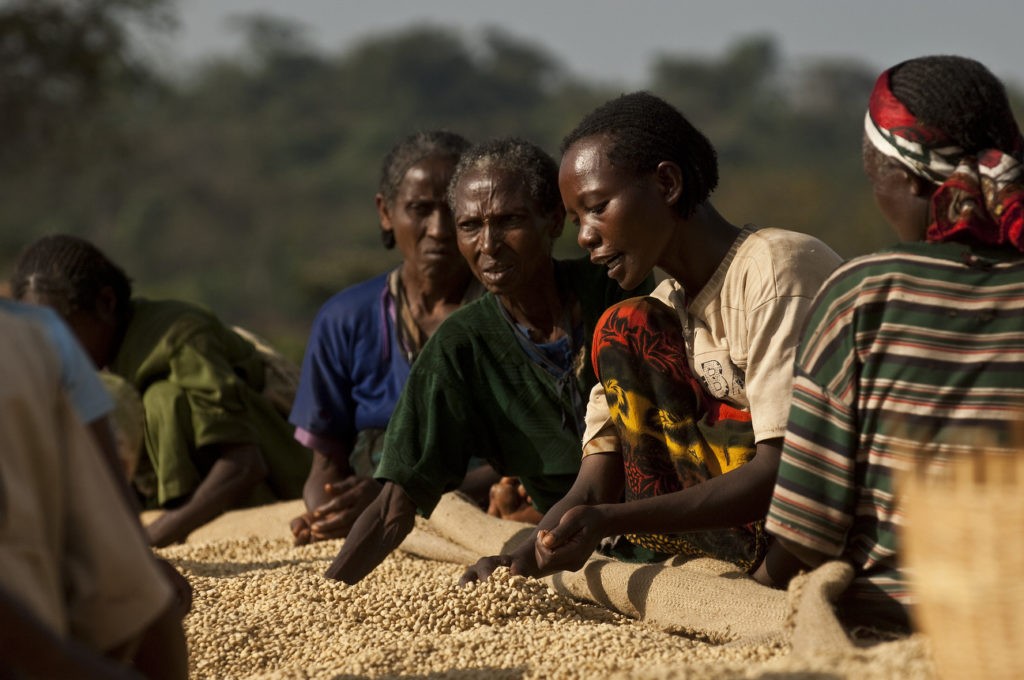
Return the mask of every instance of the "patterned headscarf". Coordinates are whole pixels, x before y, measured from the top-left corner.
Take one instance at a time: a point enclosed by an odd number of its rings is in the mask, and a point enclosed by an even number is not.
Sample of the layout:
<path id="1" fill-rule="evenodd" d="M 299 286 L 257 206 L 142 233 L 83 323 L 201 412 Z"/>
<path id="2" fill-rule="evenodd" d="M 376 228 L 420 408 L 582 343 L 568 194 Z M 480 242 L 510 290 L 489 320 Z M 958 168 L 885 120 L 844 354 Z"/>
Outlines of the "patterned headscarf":
<path id="1" fill-rule="evenodd" d="M 971 241 L 989 245 L 1009 245 L 1024 253 L 1024 167 L 1019 159 L 1024 148 L 1024 141 L 1019 134 L 1014 148 L 1006 150 L 985 149 L 972 156 L 956 145 L 945 133 L 918 120 L 890 90 L 890 69 L 879 76 L 871 96 L 865 120 L 866 137 L 882 154 L 899 162 L 916 175 L 939 186 L 931 198 L 934 220 L 925 233 L 928 242 Z"/>

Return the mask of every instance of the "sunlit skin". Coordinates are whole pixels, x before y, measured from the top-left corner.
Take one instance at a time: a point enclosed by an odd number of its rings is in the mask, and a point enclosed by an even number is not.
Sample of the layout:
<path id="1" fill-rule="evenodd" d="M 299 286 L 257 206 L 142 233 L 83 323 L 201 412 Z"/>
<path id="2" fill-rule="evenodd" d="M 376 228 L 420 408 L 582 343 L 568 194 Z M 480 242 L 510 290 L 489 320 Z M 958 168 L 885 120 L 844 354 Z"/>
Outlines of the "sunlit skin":
<path id="1" fill-rule="evenodd" d="M 538 211 L 526 187 L 515 175 L 503 170 L 484 167 L 471 170 L 462 176 L 454 193 L 454 207 L 458 246 L 474 274 L 511 314 L 518 321 L 536 333 L 534 341 L 550 341 L 565 334 L 560 325 L 562 305 L 554 278 L 553 243 L 563 230 L 564 216 L 560 207 L 547 216 Z"/>
<path id="2" fill-rule="evenodd" d="M 446 198 L 446 190 L 455 168 L 455 160 L 446 155 L 428 156 L 408 168 L 391 202 L 378 192 L 375 199 L 382 231 L 393 232 L 396 246 L 403 258 L 400 277 L 415 323 L 427 337 L 433 334 L 447 316 L 460 307 L 472 275 L 456 244 L 453 217 Z M 290 527 L 297 544 L 346 536 L 354 522 L 380 491 L 380 485 L 372 478 L 355 476 L 349 464 L 347 451 L 333 454 L 314 450 L 314 459 L 303 492 L 307 512 L 292 520 Z"/>
<path id="3" fill-rule="evenodd" d="M 525 488 L 517 477 L 503 477 L 491 487 L 488 510 L 489 515 L 505 519 L 535 524 L 541 520 L 542 514 L 533 507 L 529 496 Z"/>
<path id="4" fill-rule="evenodd" d="M 673 237 L 672 203 L 678 199 L 678 190 L 653 173 L 638 179 L 618 170 L 605 156 L 602 138 L 592 138 L 581 141 L 568 150 L 560 166 L 559 185 L 570 221 L 578 227 L 578 244 L 590 253 L 591 260 L 596 264 L 607 266 L 609 275 L 627 290 L 635 287 L 645 278 L 671 248 Z"/>
<path id="5" fill-rule="evenodd" d="M 589 252 L 592 262 L 608 267 L 608 274 L 625 290 L 633 289 L 657 266 L 679 282 L 690 296 L 698 294 L 719 266 L 741 230 L 722 217 L 707 200 L 696 206 L 691 215 L 684 216 L 676 207 L 684 192 L 681 167 L 672 161 L 661 161 L 652 172 L 638 175 L 614 166 L 607 157 L 610 138 L 599 135 L 578 140 L 564 153 L 559 172 L 559 186 L 568 218 L 579 227 L 578 243 Z M 676 533 L 744 524 L 766 514 L 781 451 L 781 438 L 758 441 L 755 458 L 738 469 L 681 491 L 623 503 L 625 476 L 622 454 L 616 450 L 584 456 L 576 482 L 566 496 L 545 514 L 532 539 L 511 553 L 486 557 L 464 571 L 461 583 L 487 579 L 497 566 L 508 566 L 512 573 L 535 576 L 581 568 L 603 537 L 626 533 Z"/>
<path id="6" fill-rule="evenodd" d="M 457 247 L 452 215 L 446 200 L 446 189 L 454 170 L 455 160 L 442 156 L 431 156 L 413 165 L 406 172 L 394 198 L 389 204 L 380 193 L 375 198 L 382 230 L 393 232 L 397 248 L 402 254 L 401 277 L 417 324 L 428 336 L 461 302 L 471 274 Z"/>
<path id="7" fill-rule="evenodd" d="M 626 290 L 634 288 L 657 266 L 681 283 L 689 294 L 695 295 L 710 278 L 739 232 L 738 228 L 724 219 L 709 202 L 700 203 L 691 216 L 684 216 L 674 207 L 684 192 L 681 169 L 675 162 L 663 161 L 651 172 L 638 176 L 613 165 L 606 154 L 611 141 L 603 135 L 580 139 L 567 150 L 560 165 L 559 186 L 569 219 L 579 227 L 577 242 L 590 253 L 591 262 L 608 266 L 610 275 Z"/>
<path id="8" fill-rule="evenodd" d="M 558 205 L 547 215 L 536 206 L 519 174 L 495 167 L 484 166 L 472 169 L 463 174 L 453 191 L 454 215 L 459 249 L 475 274 L 520 325 L 526 327 L 535 342 L 547 342 L 565 334 L 561 326 L 566 305 L 571 305 L 569 314 L 575 325 L 581 314 L 578 301 L 562 299 L 554 276 L 553 243 L 563 228 L 564 212 Z M 417 503 L 395 482 L 385 482 L 380 493 L 354 523 L 339 553 L 325 573 L 326 577 L 352 584 L 364 578 L 400 543 L 413 527 Z M 515 516 L 515 503 L 507 503 L 503 514 L 496 504 L 494 509 L 504 516 Z"/>

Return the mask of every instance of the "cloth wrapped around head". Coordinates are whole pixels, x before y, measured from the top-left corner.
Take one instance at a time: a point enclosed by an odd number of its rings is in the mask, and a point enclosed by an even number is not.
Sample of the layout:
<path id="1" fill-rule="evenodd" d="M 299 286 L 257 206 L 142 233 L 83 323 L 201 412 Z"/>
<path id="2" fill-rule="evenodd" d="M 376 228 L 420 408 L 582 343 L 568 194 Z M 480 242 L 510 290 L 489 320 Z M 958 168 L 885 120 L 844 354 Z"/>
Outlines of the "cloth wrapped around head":
<path id="1" fill-rule="evenodd" d="M 865 120 L 866 137 L 884 155 L 895 160 L 919 177 L 939 185 L 932 197 L 933 221 L 927 229 L 926 240 L 930 242 L 967 241 L 988 245 L 1011 246 L 1024 253 L 1024 166 L 1021 162 L 1024 141 L 1018 132 L 1014 148 L 1007 149 L 986 149 L 970 154 L 955 144 L 946 133 L 922 122 L 893 94 L 890 85 L 891 68 L 880 75 L 873 90 Z"/>

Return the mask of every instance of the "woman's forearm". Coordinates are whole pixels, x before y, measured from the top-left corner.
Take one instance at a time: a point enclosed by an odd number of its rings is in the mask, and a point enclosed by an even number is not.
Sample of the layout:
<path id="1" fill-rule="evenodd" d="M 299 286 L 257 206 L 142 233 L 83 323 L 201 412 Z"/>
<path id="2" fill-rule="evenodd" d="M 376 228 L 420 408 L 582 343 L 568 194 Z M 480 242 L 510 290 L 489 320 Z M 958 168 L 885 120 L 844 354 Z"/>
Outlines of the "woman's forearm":
<path id="1" fill-rule="evenodd" d="M 327 453 L 315 448 L 309 473 L 303 487 L 303 499 L 307 511 L 312 512 L 332 497 L 325 489 L 326 485 L 342 481 L 354 473 L 348 459 L 349 446 L 344 446 L 341 451 L 334 453 Z"/>
<path id="2" fill-rule="evenodd" d="M 325 573 L 326 577 L 352 584 L 361 580 L 380 564 L 405 538 L 411 531 L 415 522 L 416 504 L 400 486 L 392 482 L 386 482 L 377 497 L 357 519 L 338 554 Z"/>
<path id="3" fill-rule="evenodd" d="M 757 454 L 750 462 L 729 472 L 680 491 L 624 503 L 599 505 L 602 535 L 608 536 L 625 533 L 676 533 L 736 527 L 765 518 L 777 475 L 781 440 L 769 440 L 758 445 Z"/>
<path id="4" fill-rule="evenodd" d="M 189 499 L 179 507 L 168 511 L 146 528 L 152 546 L 160 547 L 184 540 L 190 532 L 212 520 L 228 509 L 237 505 L 266 477 L 267 469 L 257 446 L 253 444 L 227 444 L 218 446 L 218 455 L 209 472 Z"/>

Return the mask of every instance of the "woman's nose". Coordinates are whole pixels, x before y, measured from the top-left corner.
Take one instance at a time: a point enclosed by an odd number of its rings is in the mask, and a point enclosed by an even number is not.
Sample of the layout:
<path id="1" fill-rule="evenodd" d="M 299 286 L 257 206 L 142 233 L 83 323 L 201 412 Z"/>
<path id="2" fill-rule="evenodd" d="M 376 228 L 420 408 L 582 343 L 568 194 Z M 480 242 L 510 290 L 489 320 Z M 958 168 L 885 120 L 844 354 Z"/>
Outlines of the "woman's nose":
<path id="1" fill-rule="evenodd" d="M 585 249 L 591 249 L 600 244 L 600 237 L 597 231 L 585 224 L 581 224 L 577 237 L 577 242 L 579 246 Z"/>
<path id="2" fill-rule="evenodd" d="M 480 235 L 481 239 L 481 251 L 488 255 L 492 255 L 499 249 L 501 242 L 501 230 L 495 228 L 489 225 L 485 225 Z"/>
<path id="3" fill-rule="evenodd" d="M 427 219 L 426 229 L 426 233 L 436 240 L 444 240 L 452 237 L 454 233 L 454 221 L 451 211 L 446 208 L 439 207 L 433 211 Z"/>

